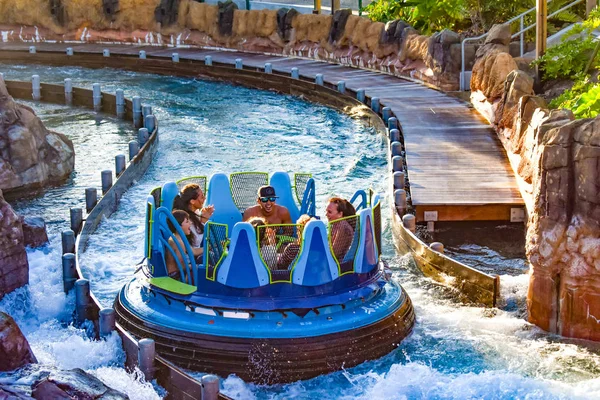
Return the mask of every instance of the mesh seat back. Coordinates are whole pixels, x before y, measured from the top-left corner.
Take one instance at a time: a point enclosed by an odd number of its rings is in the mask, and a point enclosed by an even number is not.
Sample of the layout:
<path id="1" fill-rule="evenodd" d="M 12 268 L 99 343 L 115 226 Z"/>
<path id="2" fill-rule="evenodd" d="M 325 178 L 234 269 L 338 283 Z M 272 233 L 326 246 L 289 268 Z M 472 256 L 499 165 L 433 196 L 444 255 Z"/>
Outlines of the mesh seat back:
<path id="1" fill-rule="evenodd" d="M 207 176 L 195 176 L 193 177 L 189 177 L 181 179 L 176 182 L 178 186 L 179 190 L 180 193 L 186 185 L 193 183 L 198 184 L 203 193 L 206 195 Z"/>
<path id="2" fill-rule="evenodd" d="M 270 184 L 275 190 L 277 197 L 278 195 L 277 204 L 286 207 L 290 214 L 293 223 L 300 217 L 300 211 L 296 203 L 292 189 L 290 179 L 288 174 L 284 172 L 275 172 L 271 177 Z"/>
<path id="3" fill-rule="evenodd" d="M 256 205 L 258 188 L 268 184 L 268 173 L 260 172 L 242 172 L 238 173 L 233 173 L 230 175 L 231 187 L 231 195 L 235 204 L 242 214 L 249 207 Z"/>

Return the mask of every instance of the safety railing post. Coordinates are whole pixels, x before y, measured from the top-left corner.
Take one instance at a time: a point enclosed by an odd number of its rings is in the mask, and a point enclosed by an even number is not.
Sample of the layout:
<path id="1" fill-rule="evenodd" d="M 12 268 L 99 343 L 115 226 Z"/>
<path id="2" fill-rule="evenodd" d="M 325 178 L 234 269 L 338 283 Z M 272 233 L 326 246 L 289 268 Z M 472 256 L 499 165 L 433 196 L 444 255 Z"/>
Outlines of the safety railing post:
<path id="1" fill-rule="evenodd" d="M 362 0 L 358 0 L 358 15 L 361 16 L 362 16 L 362 12 L 363 4 Z"/>
<path id="2" fill-rule="evenodd" d="M 586 0 L 586 18 L 588 17 L 590 13 L 598 4 L 598 0 Z"/>
<path id="3" fill-rule="evenodd" d="M 525 33 L 523 32 L 524 26 L 524 17 L 525 16 L 521 15 L 520 20 L 520 32 L 521 30 L 520 39 L 520 56 L 522 57 L 524 53 L 524 37 Z"/>

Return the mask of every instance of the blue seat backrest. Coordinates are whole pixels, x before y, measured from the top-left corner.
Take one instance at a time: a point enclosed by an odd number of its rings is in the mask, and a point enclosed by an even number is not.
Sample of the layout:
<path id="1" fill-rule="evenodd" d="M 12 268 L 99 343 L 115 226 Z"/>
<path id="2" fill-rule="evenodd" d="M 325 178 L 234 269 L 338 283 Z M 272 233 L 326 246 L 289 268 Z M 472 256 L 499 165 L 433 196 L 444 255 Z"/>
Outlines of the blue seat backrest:
<path id="1" fill-rule="evenodd" d="M 209 183 L 207 197 L 205 204 L 214 206 L 214 213 L 210 220 L 214 222 L 228 225 L 228 231 L 232 232 L 235 224 L 242 221 L 242 215 L 238 208 L 233 201 L 228 176 L 222 173 L 218 173 L 213 175 Z"/>
<path id="2" fill-rule="evenodd" d="M 371 208 L 363 209 L 358 212 L 361 232 L 359 245 L 356 254 L 354 266 L 354 272 L 359 273 L 365 273 L 371 271 L 377 264 L 378 260 L 377 247 L 375 238 L 375 234 Z"/>
<path id="3" fill-rule="evenodd" d="M 317 220 L 312 220 L 307 223 L 304 229 L 302 249 L 299 259 L 292 272 L 292 283 L 305 286 L 318 286 L 335 280 L 339 275 L 339 271 L 338 266 L 331 253 L 326 226 L 323 221 Z"/>
<path id="4" fill-rule="evenodd" d="M 269 272 L 260 257 L 256 241 L 255 231 L 251 224 L 246 222 L 241 222 L 236 224 L 231 235 L 231 246 L 227 256 L 220 265 L 217 270 L 217 281 L 225 285 L 237 288 L 253 288 L 267 285 L 270 281 Z"/>
<path id="5" fill-rule="evenodd" d="M 179 188 L 175 182 L 168 182 L 163 185 L 161 193 L 161 206 L 165 207 L 170 211 L 172 211 L 173 203 L 175 198 L 179 193 Z"/>
<path id="6" fill-rule="evenodd" d="M 292 191 L 291 182 L 288 174 L 284 172 L 274 172 L 270 179 L 270 184 L 275 190 L 277 197 L 278 195 L 277 204 L 278 204 L 287 208 L 290 214 L 293 223 L 297 220 L 301 214 L 297 205 Z"/>

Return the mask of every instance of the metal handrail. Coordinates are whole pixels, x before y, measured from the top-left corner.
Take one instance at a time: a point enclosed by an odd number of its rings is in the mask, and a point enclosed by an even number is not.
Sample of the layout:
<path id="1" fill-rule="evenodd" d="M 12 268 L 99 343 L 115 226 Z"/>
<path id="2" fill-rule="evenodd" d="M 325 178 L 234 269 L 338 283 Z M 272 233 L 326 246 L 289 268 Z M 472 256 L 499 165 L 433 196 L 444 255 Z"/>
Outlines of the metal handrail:
<path id="1" fill-rule="evenodd" d="M 525 28 L 524 25 L 524 18 L 532 12 L 536 11 L 537 7 L 534 7 L 506 21 L 503 25 L 510 24 L 518 20 L 519 20 L 519 31 L 511 36 L 512 39 L 518 36 L 520 37 L 520 56 L 524 56 L 525 33 L 536 26 L 537 22 Z M 477 37 L 465 38 L 461 43 L 461 57 L 460 90 L 462 91 L 466 90 L 465 85 L 465 43 L 481 40 L 489 35 L 489 31 Z M 576 0 L 547 16 L 547 18 L 550 18 L 569 8 L 582 2 L 584 0 Z M 553 0 L 548 0 L 548 4 Z"/>
<path id="2" fill-rule="evenodd" d="M 546 17 L 550 18 L 555 16 L 569 8 L 579 3 L 583 2 L 583 0 L 576 0 L 551 14 Z M 531 25 L 512 35 L 511 38 L 513 38 L 517 36 L 518 35 L 523 35 L 524 33 L 537 26 L 537 22 Z M 523 51 L 521 51 L 521 56 L 523 55 Z"/>

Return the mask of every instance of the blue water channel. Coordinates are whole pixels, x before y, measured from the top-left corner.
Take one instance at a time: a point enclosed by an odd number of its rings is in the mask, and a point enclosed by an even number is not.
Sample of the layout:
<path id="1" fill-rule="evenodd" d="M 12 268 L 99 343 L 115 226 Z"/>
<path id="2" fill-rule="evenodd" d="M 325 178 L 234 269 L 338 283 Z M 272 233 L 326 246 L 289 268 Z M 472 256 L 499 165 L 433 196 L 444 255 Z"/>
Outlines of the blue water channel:
<path id="1" fill-rule="evenodd" d="M 0 65 L 7 79 L 26 80 L 37 73 L 43 82 L 59 83 L 68 76 L 76 86 L 89 88 L 95 82 L 101 82 L 104 92 L 124 88 L 127 97 L 138 95 L 152 107 L 160 123 L 160 149 L 147 174 L 129 190 L 121 201 L 118 211 L 101 225 L 81 259 L 93 291 L 106 306 L 110 306 L 118 290 L 129 280 L 143 253 L 145 198 L 150 190 L 164 182 L 186 176 L 238 171 L 266 171 L 311 172 L 317 180 L 318 201 L 322 212 L 327 198 L 333 194 L 348 197 L 356 190 L 371 187 L 380 192 L 387 190 L 388 176 L 384 139 L 360 122 L 330 108 L 305 102 L 301 99 L 214 82 L 108 70 Z M 448 234 L 448 249 L 462 260 L 501 274 L 501 308 L 489 310 L 458 304 L 451 293 L 419 275 L 408 258 L 395 255 L 389 225 L 389 207 L 384 207 L 384 252 L 402 285 L 406 288 L 415 306 L 417 321 L 413 334 L 388 356 L 354 368 L 292 384 L 266 387 L 249 384 L 234 376 L 224 377 L 223 391 L 231 397 L 242 399 L 355 399 L 509 399 L 600 398 L 600 353 L 587 343 L 563 340 L 545 333 L 526 322 L 527 267 L 523 259 L 523 228 L 511 226 L 476 228 L 478 233 Z M 84 205 L 84 187 L 100 186 L 100 169 L 114 169 L 114 155 L 126 152 L 126 143 L 135 136 L 129 123 L 86 110 L 30 103 L 49 128 L 65 133 L 75 142 L 77 171 L 65 185 L 47 191 L 44 195 L 13 203 L 20 213 L 42 215 L 48 223 L 52 243 L 43 249 L 29 250 L 30 285 L 2 299 L 0 308 L 16 317 L 42 364 L 62 368 L 81 367 L 97 375 L 111 386 L 128 392 L 130 399 L 160 397 L 160 389 L 143 382 L 137 374 L 127 374 L 122 368 L 123 354 L 117 337 L 103 343 L 89 340 L 84 330 L 69 325 L 74 299 L 62 293 L 59 231 L 67 229 L 68 208 Z"/>

